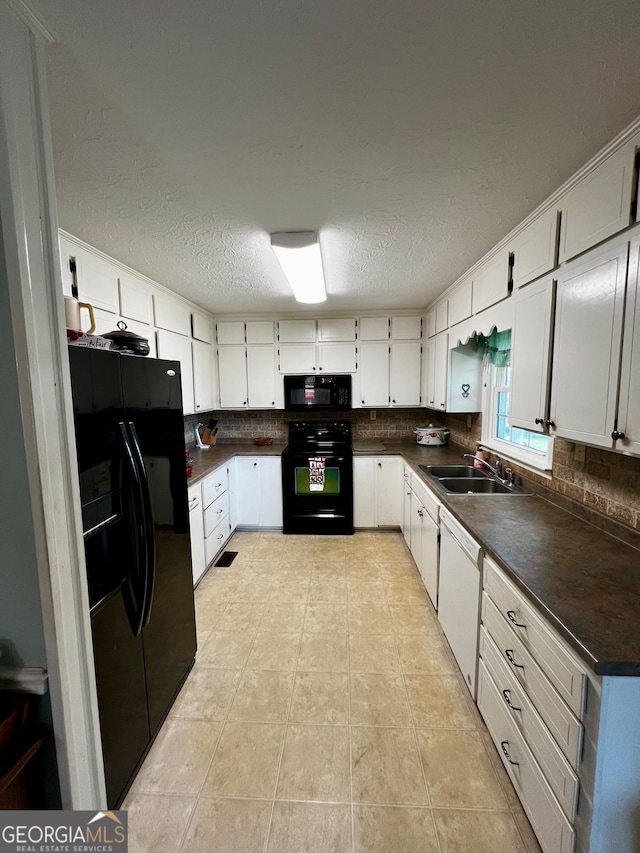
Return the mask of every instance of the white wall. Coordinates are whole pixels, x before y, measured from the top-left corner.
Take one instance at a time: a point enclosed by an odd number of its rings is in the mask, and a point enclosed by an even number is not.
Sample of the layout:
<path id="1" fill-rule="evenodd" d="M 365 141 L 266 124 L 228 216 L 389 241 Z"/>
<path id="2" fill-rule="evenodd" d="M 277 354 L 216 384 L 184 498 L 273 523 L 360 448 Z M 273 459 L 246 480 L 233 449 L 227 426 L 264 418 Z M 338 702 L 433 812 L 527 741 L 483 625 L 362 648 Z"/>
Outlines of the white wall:
<path id="1" fill-rule="evenodd" d="M 2 236 L 0 232 L 0 473 L 0 666 L 46 667 L 46 659 L 31 507 L 26 471 L 26 458 L 18 392 L 13 333 L 11 327 L 7 277 Z"/>

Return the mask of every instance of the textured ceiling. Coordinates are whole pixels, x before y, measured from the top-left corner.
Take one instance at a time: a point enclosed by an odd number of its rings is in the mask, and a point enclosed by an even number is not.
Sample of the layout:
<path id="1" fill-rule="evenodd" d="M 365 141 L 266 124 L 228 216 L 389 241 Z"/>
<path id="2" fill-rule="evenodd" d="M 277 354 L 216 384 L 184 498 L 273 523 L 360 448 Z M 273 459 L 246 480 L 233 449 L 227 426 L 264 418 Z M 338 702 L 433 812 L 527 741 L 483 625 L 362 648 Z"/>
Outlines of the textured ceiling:
<path id="1" fill-rule="evenodd" d="M 29 0 L 29 5 L 58 35 L 59 43 L 49 48 L 50 91 L 60 226 L 215 313 L 299 310 L 269 249 L 269 232 L 290 230 L 320 230 L 331 311 L 423 307 L 470 266 L 640 112 L 639 3 L 635 0 L 430 0 L 236 0 L 232 2 L 186 0 Z"/>

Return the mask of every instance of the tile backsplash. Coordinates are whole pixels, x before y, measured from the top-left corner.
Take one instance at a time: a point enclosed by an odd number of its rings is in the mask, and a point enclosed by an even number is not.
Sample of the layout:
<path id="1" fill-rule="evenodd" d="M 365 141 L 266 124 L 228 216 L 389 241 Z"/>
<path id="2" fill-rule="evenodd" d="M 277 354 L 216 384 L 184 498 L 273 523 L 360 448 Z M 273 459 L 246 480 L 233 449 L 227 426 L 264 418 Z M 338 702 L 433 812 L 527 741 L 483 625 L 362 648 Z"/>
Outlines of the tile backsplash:
<path id="1" fill-rule="evenodd" d="M 195 416 L 185 416 L 185 440 L 187 447 L 195 444 L 194 425 L 199 422 L 207 423 L 211 419 L 216 419 L 219 430 L 218 440 L 249 440 L 259 436 L 270 436 L 276 441 L 286 442 L 288 438 L 288 424 L 290 420 L 350 420 L 352 424 L 353 437 L 357 439 L 376 438 L 413 438 L 413 430 L 417 427 L 426 425 L 436 420 L 423 409 L 399 409 L 365 410 L 360 409 L 347 412 L 332 413 L 298 414 L 272 410 L 239 412 L 217 411 Z M 370 419 L 372 410 L 375 414 L 375 420 Z"/>
<path id="2" fill-rule="evenodd" d="M 535 475 L 515 464 L 510 464 L 515 471 L 562 495 L 578 502 L 634 529 L 640 530 L 640 458 L 586 446 L 584 461 L 577 461 L 575 457 L 576 444 L 559 438 L 555 440 L 553 466 L 550 478 Z M 481 414 L 471 416 L 471 426 L 467 427 L 467 415 L 444 415 L 441 420 L 451 429 L 451 441 L 475 451 L 481 439 Z"/>
<path id="3" fill-rule="evenodd" d="M 556 438 L 551 479 L 535 475 L 513 463 L 514 470 L 550 489 L 633 529 L 640 530 L 640 459 L 586 446 L 584 461 L 575 461 L 575 443 Z M 380 438 L 413 439 L 413 429 L 435 422 L 448 426 L 451 432 L 451 441 L 474 452 L 481 439 L 482 414 L 462 415 L 433 413 L 419 409 L 407 409 L 353 410 L 347 413 L 304 415 L 305 419 L 325 420 L 333 418 L 351 420 L 354 439 Z M 218 437 L 220 441 L 249 441 L 258 436 L 272 436 L 276 442 L 287 442 L 289 420 L 303 419 L 297 415 L 281 411 L 267 410 L 246 412 L 217 411 L 204 414 L 185 417 L 185 445 L 191 447 L 195 445 L 194 424 L 216 418 L 219 430 Z M 371 411 L 375 411 L 375 420 L 371 419 Z"/>

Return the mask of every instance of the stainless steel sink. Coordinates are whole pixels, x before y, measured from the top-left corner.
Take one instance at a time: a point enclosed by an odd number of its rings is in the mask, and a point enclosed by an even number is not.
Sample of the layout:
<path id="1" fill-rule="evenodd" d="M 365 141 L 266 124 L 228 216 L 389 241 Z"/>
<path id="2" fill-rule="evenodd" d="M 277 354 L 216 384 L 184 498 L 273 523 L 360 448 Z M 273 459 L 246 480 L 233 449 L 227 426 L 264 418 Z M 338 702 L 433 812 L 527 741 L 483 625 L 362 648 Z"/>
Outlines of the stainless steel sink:
<path id="1" fill-rule="evenodd" d="M 483 470 L 472 466 L 462 465 L 420 465 L 419 468 L 429 475 L 436 478 L 448 478 L 452 477 L 459 478 L 477 478 L 486 479 L 487 475 Z"/>
<path id="2" fill-rule="evenodd" d="M 523 495 L 531 494 L 519 486 L 506 484 L 491 474 L 488 470 L 465 465 L 419 465 L 420 469 L 426 473 L 435 485 L 443 489 L 448 495 Z"/>
<path id="3" fill-rule="evenodd" d="M 514 489 L 496 480 L 487 477 L 479 478 L 455 477 L 438 478 L 438 480 L 448 493 L 459 494 L 512 494 Z"/>

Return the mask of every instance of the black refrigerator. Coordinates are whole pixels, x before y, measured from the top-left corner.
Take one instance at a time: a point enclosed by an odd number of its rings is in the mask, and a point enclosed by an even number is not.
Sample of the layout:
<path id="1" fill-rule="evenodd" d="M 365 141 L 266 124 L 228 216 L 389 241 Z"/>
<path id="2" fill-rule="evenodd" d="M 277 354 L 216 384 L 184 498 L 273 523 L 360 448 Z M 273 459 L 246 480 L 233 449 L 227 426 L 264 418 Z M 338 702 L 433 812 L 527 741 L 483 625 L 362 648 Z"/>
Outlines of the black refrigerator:
<path id="1" fill-rule="evenodd" d="M 69 346 L 69 350 L 91 623 L 108 807 L 118 807 L 193 664 L 196 650 L 196 639 L 190 547 L 180 369 L 178 362 L 123 355 L 116 352 Z"/>

